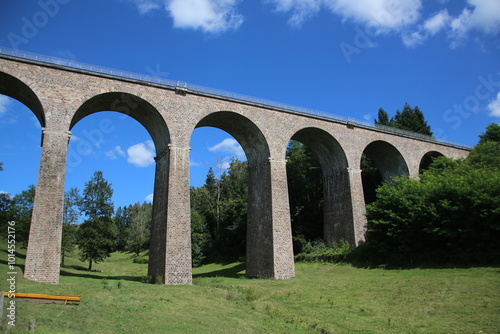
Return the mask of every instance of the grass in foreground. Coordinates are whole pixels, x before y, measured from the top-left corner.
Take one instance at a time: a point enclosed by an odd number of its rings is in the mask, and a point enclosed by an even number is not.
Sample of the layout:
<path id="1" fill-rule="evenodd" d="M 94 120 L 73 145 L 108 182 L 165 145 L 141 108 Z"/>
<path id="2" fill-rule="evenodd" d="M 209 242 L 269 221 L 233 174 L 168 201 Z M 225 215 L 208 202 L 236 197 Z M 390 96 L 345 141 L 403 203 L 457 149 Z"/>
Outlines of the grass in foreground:
<path id="1" fill-rule="evenodd" d="M 248 279 L 244 277 L 244 264 L 236 263 L 225 265 L 213 264 L 193 269 L 193 286 L 173 286 L 142 284 L 147 272 L 147 265 L 133 263 L 133 255 L 128 253 L 114 253 L 110 259 L 95 266 L 100 272 L 88 272 L 78 269 L 87 267 L 74 254 L 66 259 L 67 267 L 61 269 L 61 283 L 57 285 L 40 284 L 25 280 L 19 273 L 16 283 L 17 292 L 77 295 L 82 297 L 81 305 L 64 305 L 60 303 L 41 303 L 31 300 L 17 299 L 16 324 L 10 333 L 23 333 L 27 330 L 30 319 L 36 319 L 36 333 L 345 333 L 500 333 L 500 293 L 500 272 L 498 268 L 387 270 L 379 269 L 360 269 L 345 265 L 298 263 L 296 267 L 296 277 L 288 280 Z M 0 289 L 5 289 L 7 272 L 5 242 L 0 242 Z M 19 265 L 25 264 L 22 251 L 16 260 Z M 0 331 L 5 330 L 5 308 L 3 322 Z"/>

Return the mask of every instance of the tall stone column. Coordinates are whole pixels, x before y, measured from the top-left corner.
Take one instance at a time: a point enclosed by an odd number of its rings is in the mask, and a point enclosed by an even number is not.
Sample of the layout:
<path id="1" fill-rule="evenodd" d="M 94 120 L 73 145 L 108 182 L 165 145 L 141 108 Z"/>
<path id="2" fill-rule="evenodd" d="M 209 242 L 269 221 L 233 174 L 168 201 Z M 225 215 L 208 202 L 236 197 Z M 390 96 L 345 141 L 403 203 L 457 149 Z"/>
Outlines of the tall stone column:
<path id="1" fill-rule="evenodd" d="M 335 243 L 339 244 L 343 239 L 353 246 L 356 245 L 356 241 L 354 227 L 353 211 L 350 182 L 348 169 L 333 171 L 324 176 L 323 184 L 324 192 L 324 238 L 327 243 L 331 244 Z"/>
<path id="2" fill-rule="evenodd" d="M 59 280 L 63 213 L 64 207 L 64 189 L 66 169 L 66 160 L 68 143 L 71 133 L 67 131 L 53 130 L 44 128 L 42 136 L 42 151 L 38 178 L 35 195 L 26 259 L 24 275 L 27 279 L 43 283 L 58 284 Z"/>
<path id="3" fill-rule="evenodd" d="M 270 161 L 271 168 L 272 212 L 273 236 L 273 242 L 274 248 L 273 252 L 274 262 L 274 268 L 273 277 L 280 279 L 287 279 L 295 276 L 294 263 L 293 245 L 290 214 L 288 192 L 288 184 L 286 170 L 286 160 L 276 160 L 271 158 Z"/>
<path id="4" fill-rule="evenodd" d="M 364 199 L 363 187 L 361 175 L 361 169 L 356 169 L 348 168 L 349 179 L 351 195 L 352 203 L 353 218 L 354 238 L 356 246 L 365 241 L 365 237 L 367 221 L 365 216 L 366 212 L 366 207 Z"/>
<path id="5" fill-rule="evenodd" d="M 286 161 L 268 159 L 250 167 L 248 223 L 247 228 L 247 241 L 246 268 L 247 276 L 260 278 L 267 277 L 284 279 L 295 276 L 293 250 L 286 173 Z"/>
<path id="6" fill-rule="evenodd" d="M 156 159 L 156 169 L 153 211 L 153 220 L 151 229 L 150 252 L 150 258 L 148 270 L 148 275 L 154 281 L 160 280 L 169 285 L 187 285 L 192 284 L 191 234 L 190 213 L 189 172 L 189 147 L 180 147 L 169 145 L 168 151 L 161 153 Z"/>

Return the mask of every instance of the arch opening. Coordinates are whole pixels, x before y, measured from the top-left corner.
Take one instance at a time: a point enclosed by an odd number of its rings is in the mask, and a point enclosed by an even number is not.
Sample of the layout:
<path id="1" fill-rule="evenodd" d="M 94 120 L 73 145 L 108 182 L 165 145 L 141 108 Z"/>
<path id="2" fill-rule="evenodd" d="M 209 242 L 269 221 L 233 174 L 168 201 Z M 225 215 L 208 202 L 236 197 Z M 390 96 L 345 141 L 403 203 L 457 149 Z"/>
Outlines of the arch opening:
<path id="1" fill-rule="evenodd" d="M 151 136 L 155 146 L 158 155 L 165 150 L 170 142 L 170 137 L 168 128 L 163 118 L 157 109 L 147 101 L 137 96 L 128 93 L 118 92 L 111 93 L 105 93 L 95 96 L 84 102 L 76 112 L 70 124 L 70 130 L 83 118 L 94 113 L 104 111 L 111 111 L 118 112 L 131 117 L 140 123 L 148 132 Z"/>
<path id="2" fill-rule="evenodd" d="M 359 167 L 362 169 L 362 179 L 365 204 L 368 204 L 374 201 L 376 198 L 375 190 L 384 182 L 390 182 L 394 177 L 403 176 L 409 176 L 409 169 L 403 156 L 394 146 L 384 141 L 374 141 L 367 146 L 363 152 Z"/>
<path id="3" fill-rule="evenodd" d="M 81 119 L 72 129 L 73 135 L 68 147 L 65 189 L 66 195 L 76 187 L 81 197 L 87 182 L 93 177 L 95 172 L 99 171 L 103 173 L 103 177 L 111 186 L 113 193 L 111 199 L 114 208 L 112 216 L 115 231 L 113 251 L 124 252 L 130 252 L 136 256 L 143 256 L 149 247 L 150 242 L 152 219 L 153 185 L 155 174 L 155 165 L 154 161 L 155 149 L 151 137 L 144 127 L 135 120 L 128 116 L 124 116 L 116 112 L 102 111 L 87 116 Z M 66 216 L 63 222 L 63 252 L 66 247 L 64 238 L 69 235 L 67 231 L 72 231 L 89 217 L 82 215 L 75 221 L 68 220 Z M 96 269 L 100 268 L 97 263 Z"/>
<path id="4" fill-rule="evenodd" d="M 421 173 L 429 168 L 432 163 L 436 158 L 444 156 L 442 153 L 435 151 L 429 151 L 431 152 L 427 152 L 422 158 L 419 165 L 419 173 Z"/>
<path id="5" fill-rule="evenodd" d="M 0 94 L 5 95 L 17 100 L 26 106 L 27 108 L 31 110 L 38 120 L 41 126 L 41 127 L 45 127 L 45 116 L 44 112 L 43 107 L 39 99 L 31 88 L 26 84 L 20 80 L 6 73 L 0 72 Z"/>
<path id="6" fill-rule="evenodd" d="M 0 90 L 0 149 L 2 153 L 0 157 L 0 202 L 2 219 L 3 223 L 11 220 L 16 222 L 16 240 L 20 245 L 27 246 L 34 202 L 34 195 L 37 183 L 42 149 L 40 145 L 41 131 L 40 121 L 29 107 L 20 101 L 7 95 L 3 95 Z"/>
<path id="7" fill-rule="evenodd" d="M 206 115 L 194 128 L 209 127 L 217 128 L 232 135 L 241 146 L 247 159 L 248 169 L 248 200 L 246 226 L 246 251 L 245 255 L 246 265 L 246 275 L 250 277 L 272 277 L 274 269 L 273 250 L 272 204 L 271 193 L 271 172 L 269 163 L 270 151 L 266 140 L 263 134 L 257 126 L 247 118 L 239 114 L 229 111 L 221 111 Z"/>
<path id="8" fill-rule="evenodd" d="M 191 152 L 190 166 L 191 200 L 191 225 L 192 259 L 194 267 L 206 263 L 221 263 L 244 262 L 246 251 L 246 238 L 248 203 L 248 163 L 244 151 L 238 142 L 228 133 L 215 127 L 199 127 L 193 131 L 190 142 Z M 217 271 L 214 275 L 220 275 Z M 233 276 L 238 274 L 232 272 Z"/>
<path id="9" fill-rule="evenodd" d="M 325 131 L 317 128 L 306 128 L 299 131 L 292 136 L 291 140 L 304 144 L 310 151 L 319 165 L 310 167 L 316 170 L 316 178 L 321 180 L 315 195 L 317 201 L 323 201 L 317 204 L 321 206 L 320 213 L 323 224 L 316 222 L 316 228 L 312 230 L 320 233 L 320 237 L 328 244 L 339 244 L 343 239 L 353 245 L 355 244 L 352 207 L 350 185 L 347 159 L 343 149 L 336 139 Z M 290 207 L 292 211 L 295 205 L 293 201 L 294 194 L 290 193 Z M 294 175 L 289 175 L 289 191 L 295 191 L 293 186 L 290 182 Z M 290 169 L 288 169 L 286 174 L 294 172 Z"/>
<path id="10" fill-rule="evenodd" d="M 71 177 L 80 165 L 91 164 L 95 158 L 105 159 L 109 164 L 109 172 L 103 176 L 118 189 L 115 193 L 119 199 L 123 197 L 118 206 L 122 209 L 118 213 L 122 215 L 128 211 L 145 211 L 146 229 L 141 231 L 147 234 L 147 226 L 150 225 L 149 235 L 140 248 L 149 244 L 149 272 L 154 268 L 155 277 L 165 277 L 165 247 L 169 169 L 169 147 L 170 139 L 169 130 L 159 111 L 149 102 L 132 94 L 117 92 L 99 94 L 87 100 L 76 111 L 69 126 L 78 135 L 79 124 L 90 122 L 90 127 L 83 128 L 75 140 L 70 141 L 67 164 L 68 170 L 67 177 Z M 122 145 L 111 143 L 123 132 L 127 133 Z M 131 193 L 131 189 L 141 189 L 137 195 Z M 138 167 L 146 169 L 147 173 L 137 172 Z M 100 155 L 92 154 L 93 149 L 99 149 Z M 124 240 L 118 240 L 123 247 Z M 152 178 L 154 183 L 153 190 L 151 186 Z M 151 209 L 150 205 L 150 201 L 154 202 Z M 116 165 L 121 160 L 121 166 Z M 117 226 L 119 230 L 124 227 Z M 96 162 L 102 166 L 102 162 Z"/>

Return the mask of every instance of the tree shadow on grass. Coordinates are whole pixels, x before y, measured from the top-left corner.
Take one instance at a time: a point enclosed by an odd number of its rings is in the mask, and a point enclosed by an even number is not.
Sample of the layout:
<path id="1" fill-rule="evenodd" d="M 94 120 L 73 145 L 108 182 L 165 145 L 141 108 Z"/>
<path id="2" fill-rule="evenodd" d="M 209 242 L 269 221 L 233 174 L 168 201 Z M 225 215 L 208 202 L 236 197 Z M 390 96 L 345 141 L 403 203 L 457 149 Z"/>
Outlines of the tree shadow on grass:
<path id="1" fill-rule="evenodd" d="M 88 271 L 87 269 L 80 266 L 67 266 L 61 267 L 60 274 L 61 276 L 74 277 L 87 278 L 96 279 L 103 280 L 101 279 L 114 280 L 123 280 L 141 282 L 143 281 L 143 277 L 139 276 L 115 275 L 117 276 L 110 275 L 106 275 L 101 272 L 96 272 Z M 69 268 L 80 271 L 79 272 L 75 272 L 64 270 Z"/>
<path id="2" fill-rule="evenodd" d="M 14 263 L 14 267 L 19 267 L 24 274 L 25 265 L 24 264 L 20 264 L 16 263 L 15 265 Z M 9 266 L 10 264 L 9 262 L 4 260 L 0 260 L 0 264 L 5 264 L 3 265 Z"/>
<path id="3" fill-rule="evenodd" d="M 245 263 L 241 263 L 231 267 L 204 273 L 196 274 L 193 275 L 193 278 L 204 277 L 219 277 L 236 278 L 240 278 L 245 276 L 245 274 L 239 273 L 242 271 L 246 269 L 246 267 Z"/>

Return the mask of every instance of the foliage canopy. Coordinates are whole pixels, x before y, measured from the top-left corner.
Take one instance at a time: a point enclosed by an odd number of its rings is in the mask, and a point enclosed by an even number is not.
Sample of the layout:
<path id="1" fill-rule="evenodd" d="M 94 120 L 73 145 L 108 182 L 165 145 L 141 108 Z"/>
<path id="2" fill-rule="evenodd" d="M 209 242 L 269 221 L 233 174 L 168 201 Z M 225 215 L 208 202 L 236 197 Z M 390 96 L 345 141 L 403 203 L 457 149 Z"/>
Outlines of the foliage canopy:
<path id="1" fill-rule="evenodd" d="M 92 270 L 92 262 L 99 263 L 109 256 L 115 249 L 115 240 L 116 230 L 112 219 L 112 215 L 114 210 L 113 203 L 111 199 L 113 192 L 110 184 L 105 180 L 101 171 L 96 171 L 90 181 L 86 183 L 81 204 L 81 209 L 88 218 L 79 226 L 78 235 L 80 254 L 81 261 L 89 261 L 89 270 Z"/>
<path id="2" fill-rule="evenodd" d="M 368 225 L 366 250 L 365 254 L 373 260 L 401 264 L 433 263 L 482 264 L 498 261 L 500 250 L 498 243 L 500 236 L 500 142 L 488 141 L 479 144 L 474 148 L 467 159 L 456 161 L 443 157 L 437 158 L 428 170 L 424 171 L 418 180 L 402 177 L 389 184 L 385 184 L 377 190 L 377 201 L 367 206 Z"/>

